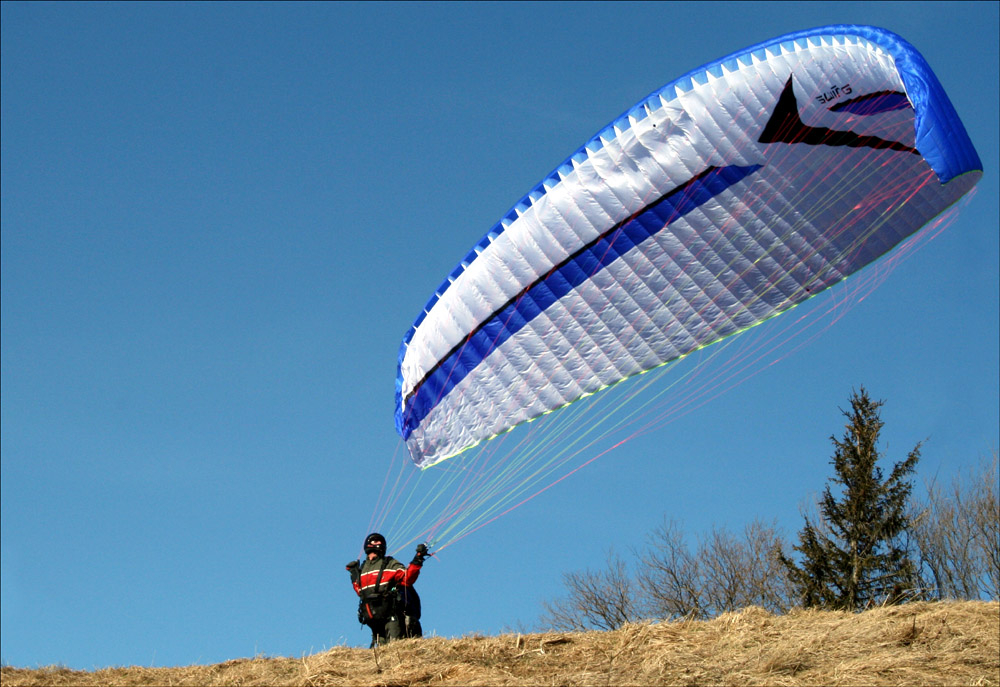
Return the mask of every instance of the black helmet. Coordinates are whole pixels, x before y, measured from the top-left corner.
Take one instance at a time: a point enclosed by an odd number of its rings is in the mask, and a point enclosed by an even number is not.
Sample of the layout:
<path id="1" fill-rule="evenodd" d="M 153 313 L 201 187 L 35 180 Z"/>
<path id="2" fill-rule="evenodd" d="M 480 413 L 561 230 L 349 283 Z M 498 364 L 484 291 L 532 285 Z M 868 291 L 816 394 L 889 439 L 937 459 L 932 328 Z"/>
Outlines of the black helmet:
<path id="1" fill-rule="evenodd" d="M 365 538 L 364 547 L 364 551 L 366 555 L 373 553 L 375 553 L 380 556 L 384 556 L 386 553 L 386 542 L 385 537 L 378 533 L 371 533 Z"/>

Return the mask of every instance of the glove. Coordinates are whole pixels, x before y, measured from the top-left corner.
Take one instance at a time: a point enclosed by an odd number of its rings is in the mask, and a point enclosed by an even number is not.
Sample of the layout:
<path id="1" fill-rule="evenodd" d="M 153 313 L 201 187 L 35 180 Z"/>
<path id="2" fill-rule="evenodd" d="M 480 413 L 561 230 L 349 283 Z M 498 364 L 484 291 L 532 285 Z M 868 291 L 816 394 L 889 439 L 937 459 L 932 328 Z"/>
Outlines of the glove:
<path id="1" fill-rule="evenodd" d="M 359 566 L 359 564 L 358 560 L 350 560 L 346 566 L 346 569 L 349 571 Z"/>
<path id="2" fill-rule="evenodd" d="M 430 555 L 427 548 L 425 544 L 422 543 L 416 546 L 416 554 L 411 564 L 419 567 L 423 565 L 425 557 Z"/>
<path id="3" fill-rule="evenodd" d="M 360 579 L 360 569 L 359 564 L 357 560 L 352 560 L 346 565 L 346 569 L 350 574 L 351 579 L 353 583 L 359 583 Z"/>

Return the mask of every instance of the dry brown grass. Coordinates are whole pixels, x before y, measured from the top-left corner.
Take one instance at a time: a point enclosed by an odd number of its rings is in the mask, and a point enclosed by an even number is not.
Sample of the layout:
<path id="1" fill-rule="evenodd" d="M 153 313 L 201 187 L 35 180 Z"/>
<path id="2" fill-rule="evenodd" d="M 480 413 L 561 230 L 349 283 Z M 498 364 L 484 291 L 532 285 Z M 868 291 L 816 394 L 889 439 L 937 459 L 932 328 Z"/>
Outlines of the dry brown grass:
<path id="1" fill-rule="evenodd" d="M 614 632 L 561 633 L 405 640 L 374 651 L 341 647 L 300 659 L 280 658 L 236 659 L 217 665 L 174 668 L 110 668 L 87 673 L 60 668 L 26 669 L 2 667 L 2 685 L 12 687 L 27 685 L 247 685 L 321 686 L 326 685 L 510 685 L 959 685 L 1000 686 L 1000 605 L 996 602 L 916 603 L 872 610 L 858 615 L 836 612 L 800 611 L 777 617 L 755 607 L 704 622 L 673 622 L 628 625 Z"/>

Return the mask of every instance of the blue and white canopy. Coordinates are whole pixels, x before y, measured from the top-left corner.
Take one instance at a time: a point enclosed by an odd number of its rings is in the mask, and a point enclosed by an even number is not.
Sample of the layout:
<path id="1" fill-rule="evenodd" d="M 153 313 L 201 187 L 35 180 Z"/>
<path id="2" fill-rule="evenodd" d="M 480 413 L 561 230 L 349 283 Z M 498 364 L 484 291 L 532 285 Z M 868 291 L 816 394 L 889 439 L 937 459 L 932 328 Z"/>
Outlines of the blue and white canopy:
<path id="1" fill-rule="evenodd" d="M 893 33 L 866 26 L 831 26 L 779 37 L 701 67 L 649 95 L 595 136 L 534 188 L 491 229 L 438 288 L 406 336 L 400 349 L 396 395 L 396 425 L 418 467 L 428 467 L 509 429 L 646 370 L 660 366 L 780 314 L 880 258 L 967 193 L 981 177 L 981 162 L 945 93 L 919 52 Z"/>

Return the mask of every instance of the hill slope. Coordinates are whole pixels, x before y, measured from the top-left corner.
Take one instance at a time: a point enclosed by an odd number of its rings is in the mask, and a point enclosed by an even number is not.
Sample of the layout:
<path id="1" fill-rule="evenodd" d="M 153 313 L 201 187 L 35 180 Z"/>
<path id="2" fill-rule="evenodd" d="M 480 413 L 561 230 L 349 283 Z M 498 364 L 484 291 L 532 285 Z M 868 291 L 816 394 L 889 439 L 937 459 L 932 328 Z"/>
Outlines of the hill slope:
<path id="1" fill-rule="evenodd" d="M 1000 685 L 1000 605 L 996 602 L 960 602 L 952 603 L 916 603 L 872 610 L 858 615 L 836 612 L 800 611 L 777 617 L 755 607 L 704 622 L 671 622 L 629 625 L 614 632 L 556 633 L 451 639 L 431 638 L 398 642 L 374 651 L 341 647 L 300 659 L 278 658 L 237 659 L 219 665 L 172 668 L 112 668 L 89 672 L 55 668 L 33 670 L 2 667 L 2 682 L 5 687 L 25 685 L 492 685 L 693 685 L 697 684 L 836 685 Z"/>

